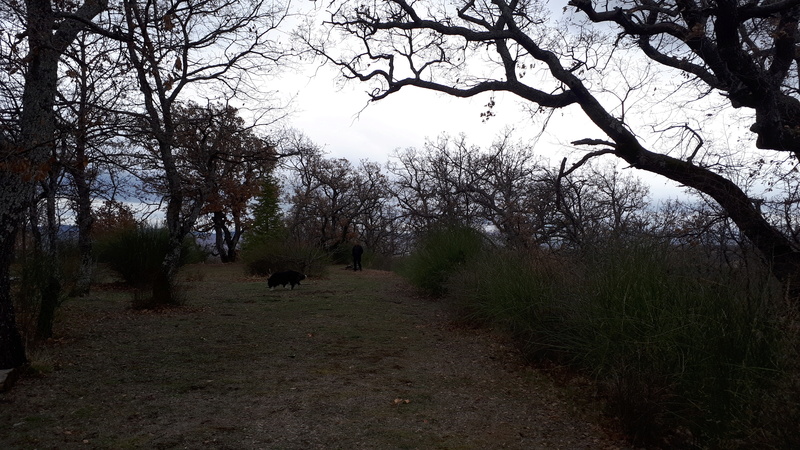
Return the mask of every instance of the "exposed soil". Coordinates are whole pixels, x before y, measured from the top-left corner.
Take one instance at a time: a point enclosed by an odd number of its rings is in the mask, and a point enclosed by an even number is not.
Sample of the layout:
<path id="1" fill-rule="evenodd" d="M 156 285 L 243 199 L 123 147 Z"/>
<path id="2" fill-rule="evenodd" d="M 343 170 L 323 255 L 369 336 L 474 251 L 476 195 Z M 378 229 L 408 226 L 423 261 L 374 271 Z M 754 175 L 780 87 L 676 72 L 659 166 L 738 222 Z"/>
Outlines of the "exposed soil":
<path id="1" fill-rule="evenodd" d="M 46 373 L 22 378 L 10 393 L 0 394 L 0 448 L 169 448 L 384 449 L 388 448 L 457 449 L 622 449 L 626 444 L 601 428 L 590 402 L 577 401 L 569 390 L 524 364 L 514 348 L 489 331 L 456 326 L 443 304 L 414 295 L 414 290 L 394 274 L 377 271 L 350 272 L 333 267 L 326 278 L 305 280 L 298 288 L 267 290 L 265 280 L 245 277 L 240 266 L 205 265 L 188 269 L 186 307 L 158 312 L 136 312 L 128 309 L 131 293 L 99 290 L 86 299 L 71 299 L 62 307 L 56 330 L 57 338 L 34 356 L 34 367 Z"/>

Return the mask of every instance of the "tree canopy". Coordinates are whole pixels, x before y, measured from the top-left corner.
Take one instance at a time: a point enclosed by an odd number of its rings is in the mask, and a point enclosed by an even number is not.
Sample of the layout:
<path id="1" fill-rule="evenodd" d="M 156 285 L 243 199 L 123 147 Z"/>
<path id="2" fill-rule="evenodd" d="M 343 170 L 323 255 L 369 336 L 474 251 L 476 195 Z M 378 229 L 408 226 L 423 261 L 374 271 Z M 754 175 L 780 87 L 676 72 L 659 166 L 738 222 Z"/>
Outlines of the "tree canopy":
<path id="1" fill-rule="evenodd" d="M 436 2 L 396 0 L 386 0 L 370 3 L 332 2 L 327 26 L 344 36 L 349 44 L 336 46 L 307 34 L 308 43 L 326 60 L 340 67 L 345 78 L 369 83 L 371 98 L 377 101 L 408 87 L 419 87 L 463 98 L 494 91 L 507 91 L 532 104 L 531 111 L 578 107 L 603 135 L 581 135 L 574 131 L 573 144 L 590 150 L 576 164 L 604 155 L 613 155 L 632 167 L 663 176 L 714 199 L 769 262 L 775 276 L 789 286 L 800 274 L 800 249 L 787 230 L 765 213 L 733 175 L 710 157 L 706 135 L 712 127 L 709 119 L 684 122 L 627 113 L 629 97 L 640 91 L 647 97 L 660 87 L 649 84 L 652 72 L 673 71 L 681 76 L 666 86 L 667 98 L 678 98 L 676 110 L 707 100 L 712 106 L 684 111 L 689 115 L 713 116 L 721 98 L 732 108 L 746 108 L 753 113 L 754 123 L 734 125 L 755 134 L 757 147 L 797 156 L 798 107 L 796 41 L 798 37 L 798 2 L 678 2 L 624 1 L 608 4 L 608 10 L 588 0 L 573 0 L 562 21 L 554 20 L 546 2 L 509 0 Z M 713 149 L 727 157 L 738 149 Z M 615 55 L 641 58 L 614 62 Z M 685 131 L 682 138 L 674 138 L 678 129 Z M 708 127 L 693 126 L 704 122 Z"/>

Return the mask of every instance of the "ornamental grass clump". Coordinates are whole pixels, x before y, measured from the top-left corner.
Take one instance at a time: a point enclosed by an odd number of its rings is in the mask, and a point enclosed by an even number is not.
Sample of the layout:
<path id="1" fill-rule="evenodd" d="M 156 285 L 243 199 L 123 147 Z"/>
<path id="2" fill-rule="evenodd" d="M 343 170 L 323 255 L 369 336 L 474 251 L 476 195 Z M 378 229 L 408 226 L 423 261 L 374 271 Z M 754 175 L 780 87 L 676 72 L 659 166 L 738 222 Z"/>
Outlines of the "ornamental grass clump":
<path id="1" fill-rule="evenodd" d="M 603 249 L 602 257 L 589 258 L 585 291 L 577 311 L 574 342 L 576 363 L 592 372 L 606 389 L 610 411 L 619 418 L 630 434 L 641 443 L 681 428 L 690 432 L 682 439 L 710 441 L 737 433 L 734 424 L 741 422 L 753 403 L 770 384 L 780 369 L 774 362 L 781 351 L 780 332 L 776 326 L 773 293 L 767 278 L 745 281 L 743 276 L 721 270 L 716 272 L 705 270 L 703 277 L 699 276 L 699 266 L 708 264 L 680 249 L 657 243 L 634 243 Z"/>
<path id="2" fill-rule="evenodd" d="M 413 284 L 424 291 L 435 296 L 440 296 L 446 293 L 446 282 L 449 276 L 455 272 L 474 257 L 479 254 L 485 243 L 483 235 L 476 230 L 466 226 L 451 226 L 434 229 L 421 238 L 412 254 L 408 257 L 399 271 Z"/>
<path id="3" fill-rule="evenodd" d="M 594 376 L 609 410 L 638 445 L 660 445 L 665 442 L 674 447 L 702 445 L 723 446 L 731 442 L 746 442 L 771 427 L 770 435 L 780 436 L 782 428 L 774 423 L 789 423 L 774 413 L 769 421 L 756 411 L 787 410 L 775 402 L 766 402 L 776 390 L 785 391 L 798 378 L 786 355 L 793 348 L 786 332 L 790 327 L 781 323 L 779 290 L 766 273 L 748 273 L 728 268 L 710 269 L 710 263 L 689 251 L 659 241 L 609 242 L 581 252 L 566 252 L 556 255 L 538 251 L 497 251 L 480 254 L 451 274 L 445 285 L 449 298 L 467 322 L 505 329 L 515 336 L 521 349 L 534 360 L 546 359 Z"/>

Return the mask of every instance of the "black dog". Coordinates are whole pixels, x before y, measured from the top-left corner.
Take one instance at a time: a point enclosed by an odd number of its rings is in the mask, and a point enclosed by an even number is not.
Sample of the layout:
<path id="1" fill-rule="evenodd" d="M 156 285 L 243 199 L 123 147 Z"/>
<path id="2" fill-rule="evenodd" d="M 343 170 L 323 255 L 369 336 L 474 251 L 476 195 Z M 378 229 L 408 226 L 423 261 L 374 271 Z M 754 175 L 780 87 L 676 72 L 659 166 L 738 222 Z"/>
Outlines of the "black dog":
<path id="1" fill-rule="evenodd" d="M 284 289 L 287 284 L 291 284 L 291 289 L 293 289 L 295 285 L 300 285 L 300 281 L 306 278 L 306 276 L 299 272 L 291 270 L 279 272 L 274 273 L 269 277 L 268 282 L 268 287 L 271 289 L 279 285 L 283 285 Z"/>

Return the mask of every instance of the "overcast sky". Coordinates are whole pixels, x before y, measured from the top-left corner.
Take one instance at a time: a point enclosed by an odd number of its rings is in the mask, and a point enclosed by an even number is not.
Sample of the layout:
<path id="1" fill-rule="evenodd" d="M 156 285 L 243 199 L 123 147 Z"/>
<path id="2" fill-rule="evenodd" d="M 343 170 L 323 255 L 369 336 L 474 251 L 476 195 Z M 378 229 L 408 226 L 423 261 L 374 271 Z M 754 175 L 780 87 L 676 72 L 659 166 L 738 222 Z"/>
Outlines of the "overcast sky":
<path id="1" fill-rule="evenodd" d="M 367 84 L 353 81 L 342 85 L 334 68 L 308 67 L 305 72 L 287 75 L 276 83 L 284 93 L 296 95 L 289 123 L 325 150 L 329 157 L 345 157 L 355 164 L 362 159 L 384 163 L 395 149 L 411 147 L 422 148 L 426 139 L 433 139 L 445 132 L 454 136 L 465 133 L 470 143 L 486 149 L 506 128 L 514 128 L 514 140 L 533 142 L 540 132 L 540 125 L 528 114 L 515 96 L 503 93 L 485 94 L 469 99 L 456 98 L 421 89 L 406 88 L 380 101 L 368 103 Z M 571 155 L 573 160 L 579 159 L 581 153 L 570 148 L 569 141 L 589 137 L 601 138 L 605 137 L 578 111 L 558 110 L 551 119 L 546 132 L 536 143 L 535 152 L 553 161 L 559 161 L 564 155 Z M 655 198 L 666 198 L 680 195 L 683 191 L 667 180 L 648 175 L 647 181 Z M 481 115 L 493 94 L 497 105 L 493 109 L 495 116 L 486 121 Z"/>
<path id="2" fill-rule="evenodd" d="M 478 145 L 485 146 L 512 121 L 520 122 L 521 116 L 516 111 L 513 118 L 509 113 L 484 122 L 480 114 L 485 111 L 490 95 L 484 95 L 469 99 L 460 99 L 420 89 L 405 89 L 381 101 L 368 103 L 367 84 L 352 81 L 342 87 L 333 68 L 325 68 L 316 72 L 309 70 L 305 75 L 296 75 L 281 81 L 282 86 L 297 94 L 290 123 L 327 151 L 331 157 L 345 157 L 354 161 L 365 158 L 375 161 L 384 161 L 395 148 L 422 147 L 426 138 L 434 138 L 444 132 L 455 135 L 464 132 Z"/>

